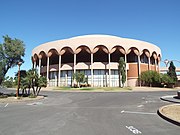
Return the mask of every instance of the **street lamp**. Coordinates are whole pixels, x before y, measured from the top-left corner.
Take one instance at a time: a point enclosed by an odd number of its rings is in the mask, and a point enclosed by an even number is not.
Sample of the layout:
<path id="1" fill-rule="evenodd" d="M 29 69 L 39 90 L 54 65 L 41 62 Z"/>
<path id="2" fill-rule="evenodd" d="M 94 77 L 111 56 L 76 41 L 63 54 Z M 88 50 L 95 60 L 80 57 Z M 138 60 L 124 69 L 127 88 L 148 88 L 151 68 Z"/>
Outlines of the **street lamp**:
<path id="1" fill-rule="evenodd" d="M 168 59 L 165 59 L 164 62 L 166 66 L 167 67 L 170 62 Z"/>
<path id="2" fill-rule="evenodd" d="M 178 60 L 170 60 L 166 59 L 162 62 L 164 62 L 166 66 L 167 67 L 169 63 L 173 61 L 176 62 L 180 63 L 180 61 Z"/>
<path id="3" fill-rule="evenodd" d="M 20 67 L 22 64 L 22 62 L 19 62 L 17 63 L 18 67 L 18 84 L 16 93 L 16 97 L 20 96 L 19 95 L 20 82 Z"/>

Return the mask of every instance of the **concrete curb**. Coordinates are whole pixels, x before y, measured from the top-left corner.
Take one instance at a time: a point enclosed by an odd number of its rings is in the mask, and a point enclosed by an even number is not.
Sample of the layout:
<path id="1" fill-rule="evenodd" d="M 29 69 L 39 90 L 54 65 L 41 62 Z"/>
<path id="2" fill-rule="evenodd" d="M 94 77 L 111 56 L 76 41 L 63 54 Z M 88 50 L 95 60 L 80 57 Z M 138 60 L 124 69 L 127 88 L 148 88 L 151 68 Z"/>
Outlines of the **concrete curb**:
<path id="1" fill-rule="evenodd" d="M 169 95 L 171 96 L 166 96 L 160 97 L 161 100 L 170 102 L 175 103 L 176 103 L 180 104 L 180 99 L 178 99 L 174 98 L 178 95 Z"/>
<path id="2" fill-rule="evenodd" d="M 10 99 L 10 97 L 7 101 L 7 98 L 2 99 L 1 98 L 0 103 L 13 103 L 26 102 L 35 101 L 39 100 L 44 99 L 44 96 L 38 96 L 37 98 L 33 98 L 21 99 L 15 99 L 14 97 Z"/>
<path id="3" fill-rule="evenodd" d="M 167 116 L 164 114 L 163 115 L 162 109 L 168 106 L 169 105 L 165 106 L 164 106 L 158 109 L 157 114 L 162 118 L 166 120 L 171 123 L 176 124 L 174 125 L 180 126 L 180 122 L 172 119 Z"/>

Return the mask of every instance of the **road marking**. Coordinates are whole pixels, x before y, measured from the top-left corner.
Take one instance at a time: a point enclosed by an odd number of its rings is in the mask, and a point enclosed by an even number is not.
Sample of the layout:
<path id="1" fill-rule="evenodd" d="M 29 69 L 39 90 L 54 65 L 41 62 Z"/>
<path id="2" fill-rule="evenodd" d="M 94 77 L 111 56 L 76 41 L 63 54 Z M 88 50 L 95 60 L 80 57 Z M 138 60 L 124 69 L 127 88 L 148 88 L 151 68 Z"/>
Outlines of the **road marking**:
<path id="1" fill-rule="evenodd" d="M 126 128 L 130 130 L 133 134 L 141 134 L 142 132 L 135 128 L 136 127 L 130 126 L 126 126 Z"/>
<path id="2" fill-rule="evenodd" d="M 27 104 L 28 105 L 41 105 L 43 103 L 41 102 L 35 102 Z"/>
<path id="3" fill-rule="evenodd" d="M 143 107 L 145 105 L 139 105 L 136 107 Z"/>
<path id="4" fill-rule="evenodd" d="M 6 107 L 10 104 L 8 102 L 4 107 Z"/>
<path id="5" fill-rule="evenodd" d="M 154 103 L 158 101 L 153 100 L 147 100 L 149 101 L 145 101 L 145 103 Z"/>
<path id="6" fill-rule="evenodd" d="M 144 112 L 135 112 L 122 110 L 121 113 L 125 113 L 134 114 L 139 114 L 152 115 L 156 115 L 156 113 L 152 113 Z"/>

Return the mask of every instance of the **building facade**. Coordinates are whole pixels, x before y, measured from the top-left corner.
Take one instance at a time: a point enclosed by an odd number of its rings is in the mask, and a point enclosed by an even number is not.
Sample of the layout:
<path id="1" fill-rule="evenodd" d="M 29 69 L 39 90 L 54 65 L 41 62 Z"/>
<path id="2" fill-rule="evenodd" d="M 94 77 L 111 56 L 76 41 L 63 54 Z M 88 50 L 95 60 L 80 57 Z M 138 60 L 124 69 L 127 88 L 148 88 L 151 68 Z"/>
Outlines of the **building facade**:
<path id="1" fill-rule="evenodd" d="M 33 67 L 37 69 L 39 74 L 47 77 L 48 82 L 48 86 L 70 86 L 74 83 L 72 77 L 74 72 L 83 72 L 87 79 L 89 84 L 93 87 L 114 87 L 119 86 L 118 63 L 120 56 L 124 58 L 126 65 L 126 86 L 138 86 L 138 77 L 141 72 L 148 70 L 154 70 L 159 72 L 159 68 L 161 56 L 161 52 L 160 48 L 153 44 L 147 42 L 131 39 L 108 35 L 85 35 L 67 39 L 54 41 L 42 44 L 33 49 L 32 54 L 32 59 Z"/>

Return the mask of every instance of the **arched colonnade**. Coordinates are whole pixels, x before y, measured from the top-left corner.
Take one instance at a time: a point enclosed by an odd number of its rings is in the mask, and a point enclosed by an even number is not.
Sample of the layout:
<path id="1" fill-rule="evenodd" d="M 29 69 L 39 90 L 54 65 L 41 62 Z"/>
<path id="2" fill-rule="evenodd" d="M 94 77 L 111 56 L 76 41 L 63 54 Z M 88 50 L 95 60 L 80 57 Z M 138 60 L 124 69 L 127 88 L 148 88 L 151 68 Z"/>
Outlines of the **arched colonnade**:
<path id="1" fill-rule="evenodd" d="M 133 83 L 135 78 L 137 86 L 137 79 L 141 72 L 148 70 L 152 70 L 159 71 L 159 66 L 161 55 L 155 51 L 151 51 L 145 48 L 140 49 L 135 47 L 125 48 L 120 45 L 115 45 L 111 48 L 107 48 L 106 45 L 97 45 L 93 48 L 90 48 L 86 45 L 80 45 L 74 49 L 69 46 L 65 46 L 60 49 L 52 48 L 46 51 L 42 50 L 39 54 L 35 53 L 32 57 L 33 67 L 38 69 L 39 75 L 43 75 L 47 77 L 49 87 L 50 86 L 66 86 L 72 84 L 72 74 L 78 71 L 79 72 L 83 71 L 89 78 L 88 79 L 91 86 L 107 86 L 109 87 L 114 86 L 118 86 L 118 75 L 117 77 L 118 69 L 118 62 L 120 57 L 124 58 L 126 65 L 126 76 L 127 76 L 125 85 L 130 85 Z M 54 83 L 51 83 L 51 80 L 54 80 Z M 133 82 L 130 81 L 133 80 Z M 129 79 L 129 84 L 128 82 Z"/>

